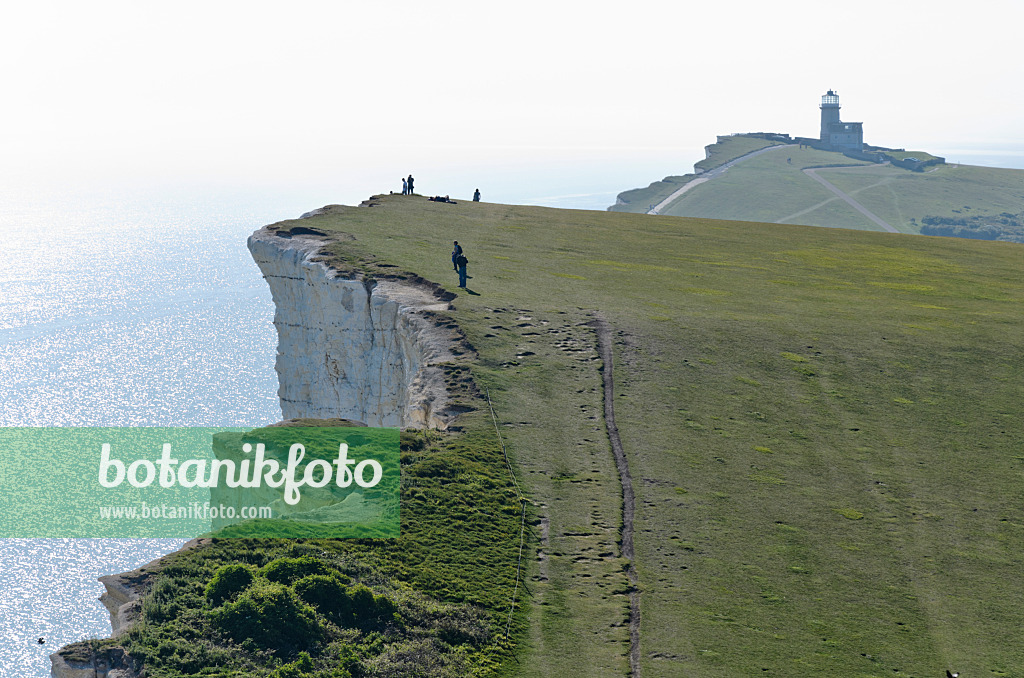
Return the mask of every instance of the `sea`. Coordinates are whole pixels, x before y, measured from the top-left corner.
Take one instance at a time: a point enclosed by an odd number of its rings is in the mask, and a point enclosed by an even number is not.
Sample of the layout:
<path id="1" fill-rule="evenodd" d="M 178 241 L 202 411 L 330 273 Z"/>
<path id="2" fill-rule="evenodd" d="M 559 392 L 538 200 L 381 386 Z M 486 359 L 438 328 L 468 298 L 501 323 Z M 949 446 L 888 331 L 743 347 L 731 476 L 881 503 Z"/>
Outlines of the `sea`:
<path id="1" fill-rule="evenodd" d="M 375 192 L 400 191 L 400 181 L 391 186 L 353 171 L 350 176 L 244 184 L 175 181 L 39 182 L 0 188 L 0 426 L 258 426 L 281 419 L 274 366 L 276 339 L 270 293 L 244 244 L 248 235 L 261 226 L 297 216 L 326 204 L 355 204 Z M 180 547 L 182 539 L 4 539 L 0 541 L 0 668 L 11 678 L 45 678 L 51 674 L 48 655 L 67 643 L 110 634 L 110 618 L 98 599 L 104 590 L 97 577 L 133 569 Z M 599 152 L 584 162 L 521 164 L 469 174 L 441 167 L 434 177 L 418 177 L 417 189 L 458 198 L 480 186 L 485 200 L 571 209 L 606 210 L 620 191 L 644 185 L 670 174 L 685 174 L 703 154 L 697 148 L 603 157 Z M 1024 153 L 959 152 L 958 162 L 1024 168 Z"/>

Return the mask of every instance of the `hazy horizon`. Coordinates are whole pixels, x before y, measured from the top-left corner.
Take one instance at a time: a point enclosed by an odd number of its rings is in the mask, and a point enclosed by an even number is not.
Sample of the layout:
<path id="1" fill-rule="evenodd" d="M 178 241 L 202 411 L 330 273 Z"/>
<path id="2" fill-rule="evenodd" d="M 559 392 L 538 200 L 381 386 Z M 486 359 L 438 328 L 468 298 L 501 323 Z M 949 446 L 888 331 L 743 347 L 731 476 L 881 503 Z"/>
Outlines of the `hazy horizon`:
<path id="1" fill-rule="evenodd" d="M 1014 45 L 1024 6 L 1005 0 L 960 5 L 912 0 L 896 3 L 873 0 L 838 7 L 802 0 L 765 4 L 736 0 L 704 5 L 639 2 L 622 9 L 574 1 L 554 4 L 528 1 L 509 9 L 449 0 L 438 4 L 396 1 L 380 7 L 320 2 L 301 3 L 282 11 L 271 5 L 233 2 L 158 5 L 123 2 L 25 4 L 10 8 L 0 32 L 8 104 L 0 114 L 0 144 L 4 149 L 2 180 L 8 185 L 29 182 L 62 186 L 193 184 L 244 186 L 324 185 L 338 202 L 358 202 L 374 192 L 400 190 L 399 177 L 413 172 L 419 192 L 468 196 L 479 187 L 487 200 L 532 202 L 557 196 L 619 192 L 690 170 L 717 135 L 758 130 L 815 136 L 820 96 L 829 88 L 839 92 L 844 120 L 863 122 L 868 143 L 926 150 L 966 163 L 968 156 L 1024 157 L 1024 145 L 1015 142 L 1024 95 L 1015 85 L 1019 68 Z"/>

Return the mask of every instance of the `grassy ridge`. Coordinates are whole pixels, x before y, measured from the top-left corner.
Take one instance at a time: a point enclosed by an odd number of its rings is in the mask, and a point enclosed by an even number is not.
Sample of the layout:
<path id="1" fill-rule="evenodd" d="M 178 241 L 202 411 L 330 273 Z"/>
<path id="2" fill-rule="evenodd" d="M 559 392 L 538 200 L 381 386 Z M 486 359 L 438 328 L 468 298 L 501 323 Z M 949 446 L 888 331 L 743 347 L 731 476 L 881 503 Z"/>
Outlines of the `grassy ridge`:
<path id="1" fill-rule="evenodd" d="M 659 203 L 700 174 L 688 174 L 680 176 L 669 176 L 644 188 L 640 188 L 622 192 L 618 197 L 621 203 L 611 207 L 610 211 L 645 213 L 650 207 Z M 707 172 L 741 156 L 780 143 L 759 138 L 742 136 L 731 136 L 707 147 L 708 156 L 694 165 L 695 171 Z"/>
<path id="2" fill-rule="evenodd" d="M 799 216 L 797 221 L 815 221 L 821 213 L 830 225 L 847 228 L 877 230 L 877 226 L 817 182 L 803 173 L 802 169 L 841 163 L 863 166 L 870 172 L 876 169 L 868 163 L 849 159 L 840 154 L 808 148 L 792 147 L 755 157 L 734 166 L 721 176 L 698 186 L 667 207 L 662 213 L 670 215 L 771 222 L 779 221 L 799 211 L 817 205 L 822 205 L 816 211 Z M 822 170 L 822 176 L 830 180 L 833 175 Z"/>
<path id="3" fill-rule="evenodd" d="M 661 202 L 687 183 L 698 176 L 693 174 L 668 176 L 659 181 L 651 183 L 648 187 L 629 190 L 621 193 L 617 196 L 617 203 L 609 208 L 609 211 L 618 212 L 646 213 L 649 209 Z"/>
<path id="4" fill-rule="evenodd" d="M 822 169 L 820 175 L 899 231 L 918 234 L 926 216 L 953 217 L 1024 213 L 1024 171 L 959 165 L 940 165 L 920 173 L 889 166 L 878 166 L 854 160 L 837 153 L 794 146 L 787 150 L 767 154 L 742 162 L 720 177 L 694 188 L 662 211 L 665 215 L 791 223 L 868 230 L 880 230 L 878 226 L 802 172 L 803 169 L 832 165 L 854 165 L 853 169 Z M 628 203 L 615 206 L 612 211 L 645 212 L 650 204 L 660 201 L 694 177 L 669 177 L 648 187 L 620 194 Z M 724 150 L 712 158 L 741 155 L 738 145 L 747 141 L 747 148 L 770 143 L 756 138 L 731 137 L 722 144 Z M 927 161 L 935 156 L 922 152 L 890 152 L 896 158 L 916 157 Z"/>
<path id="5" fill-rule="evenodd" d="M 821 175 L 845 192 L 860 189 L 855 195 L 858 201 L 890 224 L 906 232 L 919 232 L 924 216 L 961 217 L 999 214 L 1003 212 L 1018 213 L 1024 210 L 1024 171 L 963 165 L 942 165 L 934 170 L 920 173 L 891 168 L 880 169 L 867 179 L 858 178 L 854 172 L 840 171 L 825 172 Z"/>
<path id="6" fill-rule="evenodd" d="M 742 156 L 769 146 L 778 145 L 782 143 L 755 137 L 751 137 L 740 135 L 734 135 L 725 138 L 709 146 L 706 151 L 709 156 L 695 164 L 695 170 L 710 171 Z"/>
<path id="7" fill-rule="evenodd" d="M 519 670 L 533 676 L 570 663 L 620 672 L 624 663 L 605 650 L 616 634 L 599 643 L 557 644 L 557 634 L 622 627 L 622 597 L 608 568 L 614 558 L 584 550 L 605 538 L 617 489 L 606 462 L 600 460 L 597 383 L 582 360 L 569 361 L 551 324 L 588 351 L 587 311 L 599 308 L 617 330 L 617 413 L 638 489 L 638 558 L 643 594 L 642 651 L 645 675 L 935 675 L 948 665 L 978 675 L 1010 675 L 1024 665 L 1024 655 L 1009 639 L 1024 621 L 1019 552 L 1024 545 L 1019 428 L 1022 332 L 1019 246 L 799 227 L 465 203 L 454 206 L 395 196 L 367 209 L 340 209 L 316 220 L 316 227 L 353 233 L 363 249 L 434 280 L 451 282 L 447 243 L 458 238 L 470 257 L 471 291 L 457 298 L 455 316 L 481 355 L 474 373 L 489 383 L 528 491 L 561 550 L 535 562 L 531 596 L 538 599 Z M 594 586 L 585 566 L 606 572 L 606 587 Z"/>

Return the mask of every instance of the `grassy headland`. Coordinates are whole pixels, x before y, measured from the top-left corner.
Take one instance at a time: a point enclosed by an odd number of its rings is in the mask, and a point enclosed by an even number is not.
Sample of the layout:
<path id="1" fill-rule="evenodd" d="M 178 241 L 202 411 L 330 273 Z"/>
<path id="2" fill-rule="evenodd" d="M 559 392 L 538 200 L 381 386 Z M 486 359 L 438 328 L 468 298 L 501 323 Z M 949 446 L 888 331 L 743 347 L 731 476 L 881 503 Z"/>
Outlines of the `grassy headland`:
<path id="1" fill-rule="evenodd" d="M 706 158 L 697 162 L 694 166 L 696 173 L 676 176 L 669 176 L 644 188 L 629 190 L 618 195 L 619 203 L 609 209 L 613 211 L 645 213 L 651 207 L 659 203 L 690 181 L 698 177 L 700 173 L 710 171 L 746 154 L 780 143 L 760 138 L 737 135 L 724 137 L 720 141 L 706 147 Z"/>
<path id="2" fill-rule="evenodd" d="M 669 215 L 789 223 L 879 231 L 878 226 L 802 171 L 810 168 L 847 165 L 852 167 L 821 169 L 818 174 L 902 233 L 920 233 L 925 218 L 997 217 L 1004 213 L 1017 215 L 1024 212 L 1024 171 L 960 165 L 937 165 L 919 173 L 889 165 L 879 166 L 845 157 L 841 153 L 802 148 L 794 144 L 792 148 L 751 158 L 732 167 L 726 174 L 692 189 L 660 212 Z M 652 203 L 662 200 L 697 175 L 669 177 L 644 189 L 636 189 L 619 194 L 624 202 L 611 207 L 611 211 L 644 213 Z M 762 139 L 737 135 L 709 147 L 713 152 L 711 158 L 743 155 L 738 151 L 770 143 Z M 894 151 L 885 153 L 898 160 L 914 157 L 924 162 L 935 158 L 926 152 Z"/>
<path id="3" fill-rule="evenodd" d="M 407 637 L 322 623 L 325 642 L 310 652 L 318 668 L 336 660 L 372 676 L 380 656 L 397 663 L 410 642 L 433 648 L 437 662 L 461 660 L 466 671 L 512 675 L 622 675 L 628 670 L 628 584 L 618 550 L 622 497 L 603 422 L 600 362 L 589 320 L 599 311 L 615 331 L 616 417 L 637 493 L 636 558 L 641 594 L 641 661 L 643 676 L 932 676 L 948 667 L 970 675 L 1015 675 L 1024 668 L 1024 653 L 1016 639 L 1024 618 L 1022 457 L 1023 250 L 1020 245 L 793 226 L 473 203 L 436 204 L 421 197 L 379 196 L 367 208 L 334 207 L 311 219 L 283 223 L 356 238 L 327 246 L 326 263 L 376 276 L 408 270 L 460 293 L 450 314 L 477 353 L 466 374 L 488 391 L 531 509 L 525 611 L 513 624 L 513 648 L 499 641 L 513 584 L 519 517 L 489 416 L 483 408 L 463 416 L 457 433 L 405 436 L 402 538 L 393 542 L 223 545 L 183 555 L 189 571 L 162 574 L 191 611 L 147 613 L 147 622 L 131 635 L 138 652 L 158 657 L 173 633 L 207 629 L 200 594 L 221 564 L 240 560 L 260 567 L 281 556 L 313 555 L 399 604 Z M 456 239 L 466 247 L 471 277 L 468 291 L 457 290 L 448 252 Z M 237 658 L 240 675 L 269 675 L 248 658 Z M 453 605 L 435 619 L 416 611 L 430 605 Z M 463 631 L 445 636 L 446 623 Z"/>

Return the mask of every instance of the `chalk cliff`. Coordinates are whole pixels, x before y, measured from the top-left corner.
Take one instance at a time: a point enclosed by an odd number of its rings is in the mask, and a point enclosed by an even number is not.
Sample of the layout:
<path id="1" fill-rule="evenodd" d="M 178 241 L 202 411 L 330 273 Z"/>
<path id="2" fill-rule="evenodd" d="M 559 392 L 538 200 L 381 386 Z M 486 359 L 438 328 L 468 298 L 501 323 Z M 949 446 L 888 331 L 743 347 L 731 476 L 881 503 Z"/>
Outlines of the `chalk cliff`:
<path id="1" fill-rule="evenodd" d="M 437 322 L 431 314 L 449 309 L 450 294 L 430 285 L 396 279 L 371 281 L 340 275 L 318 260 L 317 253 L 328 240 L 300 228 L 283 231 L 263 227 L 249 238 L 248 247 L 270 288 L 276 309 L 274 321 L 279 339 L 276 366 L 281 406 L 285 418 L 350 419 L 372 426 L 445 429 L 453 418 L 468 408 L 452 403 L 445 384 L 445 363 L 459 360 L 454 350 L 462 338 L 444 322 Z M 53 678 L 137 678 L 138 669 L 120 647 L 94 652 L 87 643 L 75 643 L 51 655 Z M 112 635 L 116 637 L 139 618 L 141 598 L 154 571 L 160 568 L 160 559 L 138 570 L 100 578 L 107 590 L 101 598 L 111 617 Z M 202 542 L 193 540 L 185 549 Z"/>
<path id="2" fill-rule="evenodd" d="M 279 339 L 276 367 L 279 379 L 279 395 L 284 418 L 348 418 L 373 426 L 445 428 L 458 411 L 449 403 L 442 364 L 452 360 L 453 335 L 429 317 L 432 312 L 448 310 L 449 304 L 441 292 L 424 285 L 395 280 L 368 281 L 342 277 L 314 257 L 324 243 L 324 238 L 263 228 L 249 237 L 248 246 L 271 290 L 276 309 L 274 322 Z"/>
<path id="3" fill-rule="evenodd" d="M 56 678 L 138 678 L 139 674 L 131 660 L 121 648 L 113 648 L 93 654 L 79 644 L 63 648 L 62 652 L 80 650 L 81 655 L 69 654 L 65 656 L 60 653 L 51 655 L 51 677 Z"/>

